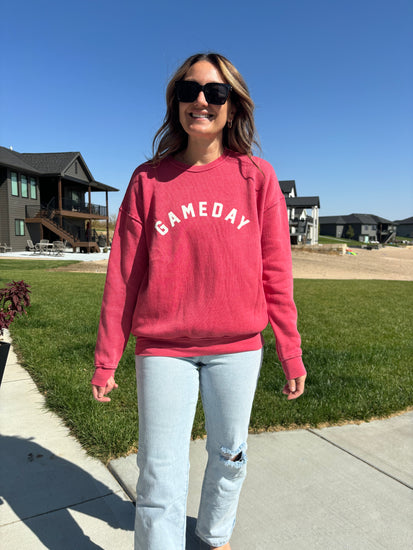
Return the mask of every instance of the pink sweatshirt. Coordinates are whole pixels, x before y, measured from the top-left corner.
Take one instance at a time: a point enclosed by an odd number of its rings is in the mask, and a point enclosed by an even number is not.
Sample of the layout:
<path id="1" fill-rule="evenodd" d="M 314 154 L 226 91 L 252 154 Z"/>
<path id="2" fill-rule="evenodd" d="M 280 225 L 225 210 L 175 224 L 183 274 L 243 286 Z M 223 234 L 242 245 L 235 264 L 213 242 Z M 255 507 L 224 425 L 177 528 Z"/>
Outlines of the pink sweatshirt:
<path id="1" fill-rule="evenodd" d="M 288 380 L 305 374 L 296 322 L 297 315 L 294 302 L 289 230 L 285 201 L 273 169 L 265 160 L 253 158 L 260 169 L 246 156 L 226 151 L 221 157 L 207 165 L 187 166 L 168 157 L 155 167 L 146 162 L 135 170 L 121 206 L 113 240 L 104 293 L 95 356 L 95 373 L 91 382 L 102 387 L 114 373 L 131 333 L 136 337 L 136 355 L 201 356 L 257 350 L 262 346 L 261 332 L 270 321 L 276 340 L 276 350 Z"/>

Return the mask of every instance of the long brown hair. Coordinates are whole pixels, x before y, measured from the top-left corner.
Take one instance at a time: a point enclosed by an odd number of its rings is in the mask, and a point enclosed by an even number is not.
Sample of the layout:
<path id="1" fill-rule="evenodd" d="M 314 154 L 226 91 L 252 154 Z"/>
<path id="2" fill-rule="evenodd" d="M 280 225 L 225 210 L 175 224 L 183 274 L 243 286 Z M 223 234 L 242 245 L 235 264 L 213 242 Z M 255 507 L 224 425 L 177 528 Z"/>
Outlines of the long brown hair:
<path id="1" fill-rule="evenodd" d="M 166 114 L 162 125 L 155 135 L 152 146 L 153 157 L 149 161 L 156 164 L 169 155 L 173 155 L 186 149 L 188 142 L 188 137 L 181 125 L 179 119 L 179 107 L 175 92 L 175 82 L 183 79 L 191 66 L 200 61 L 208 61 L 219 70 L 224 80 L 232 87 L 230 99 L 236 110 L 231 129 L 226 125 L 223 132 L 223 146 L 233 151 L 252 156 L 252 149 L 254 145 L 259 146 L 253 114 L 254 104 L 250 96 L 247 85 L 239 72 L 228 59 L 218 53 L 199 53 L 190 57 L 182 64 L 169 81 L 166 91 Z"/>

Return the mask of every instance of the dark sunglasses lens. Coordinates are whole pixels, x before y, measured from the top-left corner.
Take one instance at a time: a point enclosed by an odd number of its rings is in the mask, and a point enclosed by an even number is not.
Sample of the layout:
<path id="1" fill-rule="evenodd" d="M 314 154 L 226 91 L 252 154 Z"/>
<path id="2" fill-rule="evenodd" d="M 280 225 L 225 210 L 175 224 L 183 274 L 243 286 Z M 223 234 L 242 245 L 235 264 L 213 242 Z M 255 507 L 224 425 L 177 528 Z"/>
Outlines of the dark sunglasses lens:
<path id="1" fill-rule="evenodd" d="M 177 99 L 181 102 L 193 102 L 198 97 L 201 87 L 197 82 L 191 81 L 177 81 L 176 84 Z"/>
<path id="2" fill-rule="evenodd" d="M 225 84 L 215 83 L 206 84 L 204 91 L 205 91 L 205 95 L 207 102 L 213 104 L 218 105 L 222 105 L 226 102 L 229 92 L 229 88 Z"/>
<path id="3" fill-rule="evenodd" d="M 219 83 L 208 83 L 203 87 L 198 83 L 194 81 L 179 81 L 175 83 L 176 92 L 178 101 L 183 102 L 194 102 L 202 89 L 204 93 L 206 101 L 211 104 L 219 105 L 223 105 L 227 100 L 230 88 L 228 85 Z"/>

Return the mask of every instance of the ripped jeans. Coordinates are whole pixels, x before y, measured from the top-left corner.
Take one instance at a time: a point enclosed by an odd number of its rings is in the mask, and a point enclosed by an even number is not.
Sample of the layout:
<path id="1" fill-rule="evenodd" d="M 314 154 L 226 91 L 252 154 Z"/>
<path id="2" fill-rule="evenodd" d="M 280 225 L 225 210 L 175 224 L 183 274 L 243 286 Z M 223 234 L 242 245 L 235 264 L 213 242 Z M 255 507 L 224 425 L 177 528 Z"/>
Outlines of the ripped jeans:
<path id="1" fill-rule="evenodd" d="M 186 507 L 189 471 L 189 444 L 199 390 L 201 394 L 206 421 L 208 462 L 205 472 L 196 529 L 198 537 L 211 546 L 217 547 L 226 544 L 230 539 L 233 530 L 241 487 L 246 475 L 246 444 L 251 410 L 262 359 L 262 350 L 231 354 L 181 358 L 136 356 L 139 420 L 139 437 L 138 466 L 140 471 L 137 490 L 135 533 L 135 550 L 184 550 L 186 531 Z"/>

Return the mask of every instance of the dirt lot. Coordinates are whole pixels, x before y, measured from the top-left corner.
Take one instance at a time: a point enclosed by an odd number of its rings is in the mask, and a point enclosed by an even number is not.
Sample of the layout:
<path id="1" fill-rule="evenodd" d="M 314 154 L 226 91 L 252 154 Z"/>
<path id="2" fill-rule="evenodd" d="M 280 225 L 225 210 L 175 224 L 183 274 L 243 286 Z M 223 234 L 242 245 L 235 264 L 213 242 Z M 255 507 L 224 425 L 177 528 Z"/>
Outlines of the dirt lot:
<path id="1" fill-rule="evenodd" d="M 357 279 L 407 280 L 413 280 L 413 246 L 405 248 L 386 247 L 376 250 L 354 249 L 355 255 L 347 254 L 343 255 L 323 254 L 301 250 L 293 251 L 293 272 L 294 278 L 300 278 Z"/>
<path id="2" fill-rule="evenodd" d="M 106 273 L 107 269 L 108 260 L 101 260 L 97 261 L 82 261 L 78 263 L 53 269 L 55 271 L 77 272 L 88 273 Z"/>
<path id="3" fill-rule="evenodd" d="M 337 279 L 372 279 L 413 281 L 413 246 L 405 248 L 397 248 L 387 247 L 377 250 L 368 250 L 360 249 L 354 250 L 356 255 L 347 254 L 343 255 L 318 253 L 304 250 L 293 250 L 293 272 L 294 278 L 307 278 L 314 279 L 318 278 Z M 73 265 L 59 268 L 59 270 L 77 272 L 106 273 L 107 260 L 92 262 L 83 262 Z"/>

